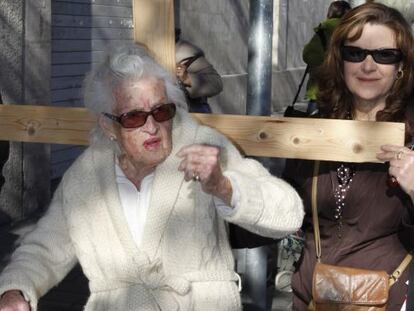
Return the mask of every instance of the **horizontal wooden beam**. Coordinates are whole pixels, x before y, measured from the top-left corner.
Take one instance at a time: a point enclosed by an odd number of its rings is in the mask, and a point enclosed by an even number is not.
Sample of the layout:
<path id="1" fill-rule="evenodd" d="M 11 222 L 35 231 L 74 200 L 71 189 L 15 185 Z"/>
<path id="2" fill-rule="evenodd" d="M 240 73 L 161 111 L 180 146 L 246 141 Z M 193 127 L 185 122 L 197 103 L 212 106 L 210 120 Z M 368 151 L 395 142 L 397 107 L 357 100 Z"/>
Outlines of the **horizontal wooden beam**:
<path id="1" fill-rule="evenodd" d="M 271 117 L 212 114 L 193 114 L 201 123 L 215 128 L 229 138 L 245 155 L 254 156 L 327 160 L 353 162 L 377 162 L 375 155 L 379 150 L 379 146 L 383 144 L 403 145 L 405 128 L 403 123 L 316 119 Z M 83 108 L 72 108 L 20 105 L 0 105 L 0 140 L 48 143 L 71 144 L 87 145 L 90 131 L 97 121 Z"/>
<path id="2" fill-rule="evenodd" d="M 97 120 L 89 114 L 85 108 L 54 107 L 46 106 L 16 105 L 0 105 L 0 139 L 13 141 L 32 142 L 66 144 L 86 145 L 89 144 L 89 133 L 95 124 Z"/>
<path id="3" fill-rule="evenodd" d="M 216 115 L 196 114 L 199 121 L 217 129 L 228 137 L 247 155 L 270 157 L 293 158 L 315 160 L 322 160 L 352 162 L 378 162 L 375 156 L 381 145 L 386 144 L 404 145 L 405 126 L 403 123 L 358 121 L 308 118 L 296 118 L 249 116 L 233 115 Z"/>

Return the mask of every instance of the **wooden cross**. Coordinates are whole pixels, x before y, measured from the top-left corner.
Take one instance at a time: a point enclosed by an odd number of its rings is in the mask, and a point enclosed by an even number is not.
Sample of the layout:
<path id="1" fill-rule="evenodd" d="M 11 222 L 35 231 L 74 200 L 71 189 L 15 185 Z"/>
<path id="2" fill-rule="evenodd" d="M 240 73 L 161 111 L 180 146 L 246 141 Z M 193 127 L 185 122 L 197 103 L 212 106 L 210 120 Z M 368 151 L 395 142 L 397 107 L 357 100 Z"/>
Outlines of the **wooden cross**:
<path id="1" fill-rule="evenodd" d="M 244 155 L 256 156 L 326 160 L 352 162 L 377 162 L 375 155 L 379 150 L 379 146 L 383 144 L 404 145 L 404 124 L 400 123 L 356 121 L 273 117 L 209 114 L 193 114 L 200 122 L 215 128 L 220 131 L 236 144 Z M 94 126 L 96 120 L 88 114 L 84 108 L 71 108 L 19 105 L 0 105 L 0 140 L 48 143 L 75 144 L 85 145 L 89 142 L 88 137 L 90 129 Z M 173 0 L 133 0 L 135 40 L 145 44 L 154 54 L 157 60 L 173 73 L 175 65 Z"/>

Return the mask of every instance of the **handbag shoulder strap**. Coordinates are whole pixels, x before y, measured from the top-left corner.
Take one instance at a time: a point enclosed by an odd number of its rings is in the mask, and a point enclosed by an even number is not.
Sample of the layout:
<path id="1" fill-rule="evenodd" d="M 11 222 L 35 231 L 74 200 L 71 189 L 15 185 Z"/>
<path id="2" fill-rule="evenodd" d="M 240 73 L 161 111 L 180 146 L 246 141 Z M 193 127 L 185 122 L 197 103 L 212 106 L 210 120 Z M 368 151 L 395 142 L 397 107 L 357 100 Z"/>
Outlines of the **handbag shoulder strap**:
<path id="1" fill-rule="evenodd" d="M 304 73 L 299 84 L 297 91 L 292 102 L 290 106 L 293 107 L 294 107 L 299 96 L 306 77 L 309 72 L 310 68 L 308 64 L 305 69 Z"/>
<path id="2" fill-rule="evenodd" d="M 394 283 L 398 282 L 397 281 L 404 271 L 408 266 L 412 259 L 412 255 L 409 253 L 408 253 L 400 264 L 389 277 L 389 284 L 390 288 Z"/>
<path id="3" fill-rule="evenodd" d="M 314 233 L 315 246 L 316 256 L 318 262 L 321 262 L 321 245 L 319 228 L 319 224 L 317 208 L 317 191 L 318 175 L 319 171 L 320 161 L 315 161 L 314 164 L 313 176 L 312 181 L 311 202 L 312 210 L 312 218 Z"/>
<path id="4" fill-rule="evenodd" d="M 320 165 L 320 161 L 315 161 L 314 166 L 312 182 L 311 202 L 312 208 L 312 220 L 314 229 L 315 249 L 317 261 L 321 263 L 321 245 L 319 227 L 319 223 L 317 209 L 317 186 L 319 169 Z M 400 264 L 389 277 L 389 286 L 391 287 L 399 278 L 412 260 L 412 256 L 409 252 Z"/>

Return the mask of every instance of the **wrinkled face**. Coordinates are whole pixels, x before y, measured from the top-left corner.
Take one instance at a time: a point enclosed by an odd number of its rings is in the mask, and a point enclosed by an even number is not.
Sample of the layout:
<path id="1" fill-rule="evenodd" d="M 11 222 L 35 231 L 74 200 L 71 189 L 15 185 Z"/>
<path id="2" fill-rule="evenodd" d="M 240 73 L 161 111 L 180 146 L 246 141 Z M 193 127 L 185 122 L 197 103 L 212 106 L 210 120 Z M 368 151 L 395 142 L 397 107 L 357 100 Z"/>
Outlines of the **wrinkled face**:
<path id="1" fill-rule="evenodd" d="M 357 102 L 367 102 L 375 104 L 377 106 L 385 105 L 385 100 L 395 80 L 399 64 L 380 64 L 374 61 L 372 55 L 368 55 L 362 62 L 354 62 L 344 61 L 344 71 L 345 83 Z M 355 41 L 346 41 L 344 45 L 358 47 L 364 49 L 374 49 L 397 48 L 394 31 L 384 25 L 372 24 L 365 24 L 361 37 Z"/>
<path id="2" fill-rule="evenodd" d="M 142 168 L 153 167 L 164 161 L 170 153 L 172 148 L 172 119 L 162 122 L 157 122 L 150 114 L 144 125 L 138 128 L 127 129 L 122 127 L 119 123 L 113 121 L 114 127 L 114 134 L 122 151 L 133 165 Z M 117 116 L 124 114 L 133 110 L 149 111 L 164 104 L 168 103 L 164 83 L 154 78 L 145 78 L 138 81 L 127 81 L 120 85 L 114 92 L 115 100 L 115 106 L 112 113 Z"/>

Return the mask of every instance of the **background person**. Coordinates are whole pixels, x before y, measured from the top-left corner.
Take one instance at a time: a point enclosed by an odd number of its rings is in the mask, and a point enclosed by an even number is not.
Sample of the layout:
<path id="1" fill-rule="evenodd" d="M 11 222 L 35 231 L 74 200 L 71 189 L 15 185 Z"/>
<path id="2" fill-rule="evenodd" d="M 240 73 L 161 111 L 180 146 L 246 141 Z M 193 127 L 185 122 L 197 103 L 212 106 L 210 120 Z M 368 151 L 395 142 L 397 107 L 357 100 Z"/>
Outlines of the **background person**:
<path id="1" fill-rule="evenodd" d="M 351 163 L 321 162 L 318 177 L 317 207 L 318 211 L 323 263 L 364 269 L 394 271 L 413 247 L 414 241 L 414 182 L 414 151 L 402 146 L 382 146 L 377 158 L 386 163 Z M 406 122 L 406 141 L 408 146 L 412 146 L 414 129 L 412 114 L 408 108 L 412 105 L 414 65 L 414 42 L 410 26 L 398 11 L 377 3 L 368 3 L 357 7 L 347 13 L 340 22 L 332 35 L 326 61 L 322 67 L 319 83 L 318 103 L 321 118 Z M 314 162 L 310 161 L 288 161 L 284 175 L 297 189 L 304 200 L 306 214 L 303 228 L 305 232 L 306 241 L 302 257 L 292 279 L 294 295 L 293 310 L 306 310 L 312 298 L 312 275 L 316 260 L 311 214 L 311 188 Z M 407 270 L 396 283 L 391 287 L 387 311 L 401 310 L 407 290 Z M 389 182 L 391 174 L 398 180 L 399 186 Z"/>
<path id="2" fill-rule="evenodd" d="M 211 113 L 211 109 L 206 98 L 219 94 L 223 89 L 222 79 L 213 66 L 209 63 L 201 49 L 193 44 L 180 38 L 181 30 L 176 28 L 175 33 L 176 42 L 175 45 L 176 69 L 176 74 L 182 88 L 186 96 L 188 107 L 190 112 Z"/>
<path id="3" fill-rule="evenodd" d="M 306 89 L 306 98 L 308 101 L 308 114 L 311 114 L 317 111 L 316 100 L 318 90 L 317 81 L 317 73 L 318 69 L 322 64 L 324 60 L 330 38 L 335 28 L 338 24 L 343 15 L 351 9 L 350 4 L 346 1 L 334 1 L 328 6 L 327 19 L 321 22 L 314 30 L 315 33 L 309 42 L 305 46 L 303 50 L 302 57 L 305 63 L 308 65 L 309 77 Z"/>
<path id="4" fill-rule="evenodd" d="M 36 309 L 38 298 L 58 283 L 78 261 L 88 279 L 91 293 L 85 311 L 122 310 L 237 310 L 241 308 L 233 257 L 227 235 L 226 221 L 236 223 L 256 233 L 275 238 L 279 238 L 298 229 L 303 219 L 302 203 L 297 193 L 286 182 L 272 176 L 256 161 L 243 158 L 234 146 L 218 132 L 195 122 L 186 110 L 181 90 L 174 84 L 172 76 L 152 59 L 142 47 L 133 45 L 119 48 L 86 79 L 84 102 L 99 120 L 89 147 L 65 173 L 48 210 L 35 229 L 24 238 L 0 277 L 0 311 Z"/>

